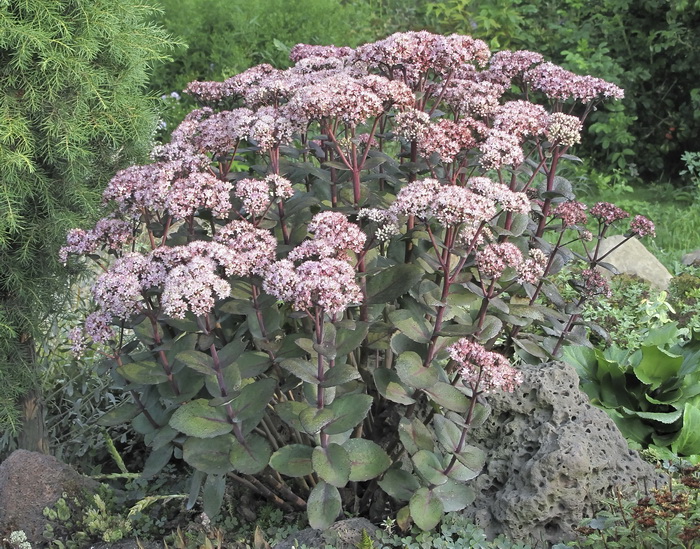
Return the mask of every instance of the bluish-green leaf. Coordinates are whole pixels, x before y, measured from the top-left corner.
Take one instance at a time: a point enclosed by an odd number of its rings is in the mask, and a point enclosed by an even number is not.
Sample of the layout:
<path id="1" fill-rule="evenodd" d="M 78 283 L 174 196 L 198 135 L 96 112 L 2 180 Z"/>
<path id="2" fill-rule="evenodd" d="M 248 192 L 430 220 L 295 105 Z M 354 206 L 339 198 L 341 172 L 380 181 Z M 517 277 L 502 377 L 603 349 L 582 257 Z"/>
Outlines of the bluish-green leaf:
<path id="1" fill-rule="evenodd" d="M 245 438 L 245 444 L 241 444 L 238 440 L 234 440 L 229 456 L 230 461 L 234 469 L 239 472 L 245 474 L 257 474 L 267 466 L 272 453 L 270 445 L 267 440 L 256 434 L 252 434 Z"/>
<path id="2" fill-rule="evenodd" d="M 145 361 L 127 363 L 117 368 L 117 372 L 130 382 L 146 385 L 155 385 L 167 381 L 168 377 L 161 366 L 155 361 L 149 360 Z"/>
<path id="3" fill-rule="evenodd" d="M 391 469 L 384 474 L 382 479 L 378 483 L 381 488 L 391 497 L 399 501 L 409 501 L 415 492 L 420 487 L 420 483 L 417 477 L 407 471 L 400 469 Z"/>
<path id="4" fill-rule="evenodd" d="M 191 466 L 200 471 L 210 474 L 224 474 L 233 470 L 229 457 L 231 449 L 235 440 L 233 436 L 229 434 L 207 439 L 191 437 L 186 440 L 183 446 L 183 459 Z"/>
<path id="5" fill-rule="evenodd" d="M 387 454 L 379 445 L 372 441 L 365 439 L 355 438 L 349 440 L 343 444 L 343 448 L 347 451 L 350 461 L 350 475 L 349 480 L 354 481 L 366 481 L 377 477 L 387 469 L 391 464 L 391 460 Z"/>
<path id="6" fill-rule="evenodd" d="M 368 304 L 383 304 L 392 302 L 397 298 L 404 294 L 420 281 L 424 274 L 424 270 L 419 265 L 411 263 L 408 264 L 402 263 L 387 268 L 377 273 L 372 273 L 367 279 Z"/>
<path id="7" fill-rule="evenodd" d="M 346 450 L 341 446 L 332 442 L 325 448 L 318 446 L 313 449 L 312 454 L 312 463 L 314 471 L 326 482 L 337 487 L 344 487 L 349 480 L 351 467 L 350 459 Z"/>
<path id="8" fill-rule="evenodd" d="M 226 484 L 226 476 L 218 474 L 208 474 L 202 492 L 202 497 L 203 509 L 207 516 L 213 518 L 218 516 L 223 501 Z"/>
<path id="9" fill-rule="evenodd" d="M 340 494 L 337 488 L 321 480 L 312 490 L 307 501 L 307 513 L 310 526 L 315 529 L 326 529 L 334 522 L 340 513 L 342 508 L 342 504 Z"/>
<path id="10" fill-rule="evenodd" d="M 442 518 L 444 511 L 443 505 L 439 498 L 427 487 L 422 487 L 414 493 L 409 502 L 409 506 L 411 517 L 416 525 L 422 530 L 429 531 L 436 527 Z"/>
<path id="11" fill-rule="evenodd" d="M 361 377 L 357 368 L 349 364 L 338 364 L 329 369 L 325 372 L 324 379 L 320 384 L 321 387 L 332 387 L 342 385 L 350 381 L 361 378 Z"/>
<path id="12" fill-rule="evenodd" d="M 432 452 L 425 450 L 419 450 L 412 458 L 415 467 L 415 471 L 428 483 L 434 485 L 438 485 L 446 483 L 448 478 L 443 472 L 444 468 L 439 458 Z"/>
<path id="13" fill-rule="evenodd" d="M 188 367 L 198 372 L 206 375 L 210 375 L 215 373 L 213 360 L 211 356 L 202 352 L 194 350 L 189 350 L 179 353 L 175 359 L 183 363 Z"/>
<path id="14" fill-rule="evenodd" d="M 416 352 L 408 351 L 401 354 L 397 359 L 395 368 L 400 380 L 405 384 L 420 389 L 428 389 L 432 387 L 437 383 L 439 375 L 437 370 L 433 368 L 425 368 L 421 358 Z"/>
<path id="15" fill-rule="evenodd" d="M 403 309 L 398 309 L 389 313 L 389 319 L 396 328 L 407 337 L 413 341 L 423 344 L 428 343 L 432 336 L 432 328 L 424 317 L 417 316 L 409 310 Z"/>
<path id="16" fill-rule="evenodd" d="M 432 488 L 432 492 L 442 503 L 444 512 L 454 512 L 462 510 L 473 502 L 476 497 L 476 492 L 472 486 L 454 480 L 450 480 L 444 484 Z"/>
<path id="17" fill-rule="evenodd" d="M 455 452 L 462 437 L 462 430 L 452 421 L 441 415 L 438 414 L 433 417 L 433 423 L 436 436 L 438 441 L 448 453 Z"/>
<path id="18" fill-rule="evenodd" d="M 683 426 L 677 437 L 672 444 L 672 449 L 676 454 L 684 456 L 696 455 L 700 454 L 700 399 L 698 399 L 698 405 L 688 402 L 685 405 L 683 413 Z"/>
<path id="19" fill-rule="evenodd" d="M 189 402 L 179 407 L 174 413 L 169 422 L 171 427 L 189 436 L 201 438 L 209 438 L 228 433 L 232 430 L 232 426 L 228 419 L 226 412 L 221 408 L 216 408 L 210 407 L 207 400 L 203 399 L 199 399 Z"/>
<path id="20" fill-rule="evenodd" d="M 408 405 L 412 404 L 416 401 L 411 397 L 411 393 L 401 381 L 397 373 L 393 370 L 386 368 L 376 368 L 373 372 L 373 376 L 377 389 L 382 396 L 388 400 L 401 404 Z"/>
<path id="21" fill-rule="evenodd" d="M 290 358 L 282 361 L 281 364 L 282 368 L 288 371 L 303 381 L 314 384 L 319 384 L 318 373 L 318 366 L 317 364 L 301 358 Z"/>
<path id="22" fill-rule="evenodd" d="M 417 417 L 410 420 L 404 417 L 399 420 L 399 434 L 400 440 L 407 452 L 412 455 L 421 450 L 427 450 L 432 452 L 434 448 L 434 440 L 431 432 Z"/>
<path id="23" fill-rule="evenodd" d="M 364 420 L 373 403 L 373 399 L 370 395 L 362 394 L 351 394 L 336 399 L 330 405 L 334 418 L 324 427 L 324 432 L 329 435 L 342 433 L 355 427 Z"/>
<path id="24" fill-rule="evenodd" d="M 319 409 L 315 407 L 309 407 L 301 411 L 299 415 L 299 419 L 304 431 L 309 434 L 313 435 L 318 433 L 321 429 L 327 425 L 333 420 L 335 416 L 332 410 L 328 408 Z"/>
<path id="25" fill-rule="evenodd" d="M 435 402 L 449 410 L 464 414 L 468 410 L 469 404 L 469 399 L 457 389 L 449 383 L 439 381 L 428 388 L 422 390 L 431 397 Z"/>
<path id="26" fill-rule="evenodd" d="M 280 473 L 290 477 L 299 477 L 313 473 L 312 456 L 313 447 L 301 444 L 288 444 L 273 453 L 270 459 L 270 466 Z"/>

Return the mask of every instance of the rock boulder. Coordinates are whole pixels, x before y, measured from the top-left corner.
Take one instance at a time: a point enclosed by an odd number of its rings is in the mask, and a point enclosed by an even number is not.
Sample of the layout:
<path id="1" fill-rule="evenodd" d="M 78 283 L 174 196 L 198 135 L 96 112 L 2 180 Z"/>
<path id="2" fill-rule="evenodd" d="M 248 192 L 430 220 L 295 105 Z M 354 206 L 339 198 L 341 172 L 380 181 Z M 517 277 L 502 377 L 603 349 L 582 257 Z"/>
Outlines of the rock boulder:
<path id="1" fill-rule="evenodd" d="M 487 399 L 493 411 L 485 423 L 472 433 L 472 442 L 487 452 L 487 462 L 483 472 L 475 481 L 478 495 L 473 505 L 465 511 L 491 537 L 503 533 L 515 539 L 533 542 L 559 542 L 575 538 L 574 529 L 583 518 L 592 516 L 601 506 L 601 501 L 612 495 L 615 488 L 628 492 L 663 481 L 653 468 L 632 451 L 612 420 L 601 410 L 589 405 L 587 396 L 579 390 L 577 373 L 565 363 L 551 363 L 538 366 L 526 366 L 523 370 L 525 381 L 515 393 L 495 393 Z"/>
<path id="2" fill-rule="evenodd" d="M 621 235 L 615 235 L 602 240 L 600 244 L 600 256 L 619 245 L 602 261 L 611 264 L 619 273 L 635 275 L 645 280 L 653 286 L 663 290 L 667 289 L 672 276 L 662 263 L 652 254 L 646 248 L 639 240 L 633 238 L 621 245 L 625 237 Z M 610 274 L 609 270 L 601 269 L 604 274 Z"/>

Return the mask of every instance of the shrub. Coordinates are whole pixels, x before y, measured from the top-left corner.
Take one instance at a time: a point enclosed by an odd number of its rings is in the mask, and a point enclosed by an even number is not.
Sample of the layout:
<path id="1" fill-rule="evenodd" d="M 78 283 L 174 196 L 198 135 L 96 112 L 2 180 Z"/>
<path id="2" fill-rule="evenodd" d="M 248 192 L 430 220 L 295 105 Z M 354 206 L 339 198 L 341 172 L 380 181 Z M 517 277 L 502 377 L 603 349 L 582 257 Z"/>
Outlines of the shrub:
<path id="1" fill-rule="evenodd" d="M 397 34 L 356 49 L 301 45 L 290 52 L 295 65 L 284 72 L 262 64 L 222 82 L 192 82 L 187 91 L 206 106 L 192 112 L 173 134 L 170 144 L 154 149 L 154 164 L 130 167 L 116 174 L 104 195 L 115 209 L 92 230 L 72 230 L 62 254 L 87 254 L 105 269 L 92 290 L 98 309 L 86 319 L 85 330 L 109 357 L 104 366 L 135 400 L 106 415 L 104 424 L 131 421 L 153 450 L 144 468 L 149 476 L 175 457 L 193 466 L 190 503 L 202 492 L 205 513 L 213 517 L 222 501 L 226 479 L 233 479 L 288 511 L 306 509 L 311 526 L 325 528 L 345 509 L 366 514 L 389 505 L 399 525 L 431 530 L 446 512 L 463 509 L 475 496 L 467 482 L 479 474 L 486 457 L 467 441 L 470 427 L 485 420 L 487 392 L 516 389 L 521 376 L 514 364 L 552 359 L 566 340 L 580 341 L 580 305 L 608 291 L 606 281 L 593 269 L 602 259 L 596 242 L 629 214 L 609 203 L 597 204 L 589 210 L 575 199 L 571 184 L 557 174 L 570 146 L 579 141 L 583 120 L 600 100 L 622 96 L 619 88 L 597 78 L 576 76 L 530 52 L 503 52 L 492 57 L 484 42 L 460 35 L 445 37 L 422 32 Z M 575 302 L 567 304 L 547 278 L 576 257 L 565 246 L 583 238 L 583 276 L 573 280 Z M 629 236 L 653 234 L 653 223 L 640 216 L 631 220 Z M 530 99 L 552 102 L 552 111 L 521 98 L 524 81 L 530 86 Z M 584 227 L 589 214 L 598 224 L 594 235 Z M 78 351 L 86 342 L 76 333 L 73 342 Z"/>
<path id="2" fill-rule="evenodd" d="M 43 332 L 41 323 L 66 289 L 66 271 L 61 268 L 56 254 L 68 228 L 96 217 L 100 193 L 113 171 L 145 158 L 157 119 L 154 104 L 144 93 L 149 67 L 163 58 L 169 43 L 163 31 L 146 23 L 153 9 L 136 0 L 32 0 L 14 2 L 0 1 L 0 233 L 0 430 L 15 433 L 21 429 L 17 401 L 37 386 L 38 379 L 33 339 Z M 46 449 L 40 429 L 25 432 L 29 449 Z M 41 398 L 36 398 L 31 404 L 41 418 Z"/>

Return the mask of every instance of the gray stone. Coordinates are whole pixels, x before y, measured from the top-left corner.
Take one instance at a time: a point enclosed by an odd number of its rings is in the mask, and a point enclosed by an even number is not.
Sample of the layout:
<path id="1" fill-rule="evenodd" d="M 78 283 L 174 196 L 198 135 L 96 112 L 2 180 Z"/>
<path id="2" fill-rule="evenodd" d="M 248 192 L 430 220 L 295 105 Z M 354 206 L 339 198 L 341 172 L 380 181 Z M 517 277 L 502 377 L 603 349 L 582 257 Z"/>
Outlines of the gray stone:
<path id="1" fill-rule="evenodd" d="M 325 548 L 328 544 L 337 549 L 356 549 L 361 540 L 363 530 L 376 541 L 375 533 L 379 529 L 365 518 L 352 518 L 346 520 L 338 521 L 326 530 L 319 530 L 308 528 L 300 531 L 274 546 L 274 549 L 290 549 L 304 545 L 310 548 Z"/>
<path id="2" fill-rule="evenodd" d="M 640 241 L 633 237 L 628 241 L 621 245 L 604 258 L 603 262 L 611 264 L 619 273 L 635 275 L 647 281 L 653 286 L 665 290 L 673 276 L 656 257 L 648 251 Z M 622 235 L 616 235 L 601 240 L 599 257 L 619 245 L 626 238 Z M 606 269 L 601 269 L 602 274 L 610 274 Z"/>
<path id="3" fill-rule="evenodd" d="M 682 264 L 688 266 L 700 266 L 700 249 L 686 254 L 682 257 Z"/>
<path id="4" fill-rule="evenodd" d="M 625 493 L 664 481 L 652 467 L 631 450 L 611 419 L 602 410 L 592 407 L 578 387 L 578 377 L 574 369 L 562 362 L 522 368 L 525 381 L 515 393 L 494 393 L 487 398 L 493 410 L 488 420 L 472 433 L 472 441 L 487 452 L 487 461 L 483 473 L 475 480 L 478 496 L 473 505 L 465 511 L 491 537 L 503 533 L 514 539 L 533 542 L 559 542 L 575 538 L 574 529 L 583 518 L 592 516 L 601 506 L 601 500 L 610 496 L 617 487 Z"/>
<path id="5" fill-rule="evenodd" d="M 95 493 L 99 486 L 97 482 L 81 475 L 67 465 L 60 462 L 54 457 L 24 450 L 16 450 L 0 464 L 0 534 L 22 529 L 33 546 L 42 546 L 43 539 L 42 534 L 48 521 L 43 515 L 43 508 L 54 505 L 64 492 L 71 497 L 80 497 L 87 493 Z"/>

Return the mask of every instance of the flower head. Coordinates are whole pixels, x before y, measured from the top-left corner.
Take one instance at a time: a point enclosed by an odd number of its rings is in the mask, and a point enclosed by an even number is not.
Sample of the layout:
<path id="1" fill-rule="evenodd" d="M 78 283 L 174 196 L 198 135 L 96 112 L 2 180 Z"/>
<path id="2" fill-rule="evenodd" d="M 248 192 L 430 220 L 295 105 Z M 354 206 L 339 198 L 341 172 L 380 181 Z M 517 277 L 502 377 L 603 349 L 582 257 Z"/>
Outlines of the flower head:
<path id="1" fill-rule="evenodd" d="M 583 126 L 579 118 L 559 112 L 551 114 L 546 131 L 547 138 L 554 144 L 565 146 L 572 146 L 581 142 L 581 133 Z"/>
<path id="2" fill-rule="evenodd" d="M 630 224 L 630 231 L 637 236 L 642 237 L 649 235 L 655 238 L 655 226 L 653 222 L 647 218 L 641 215 L 636 215 L 633 219 Z"/>
<path id="3" fill-rule="evenodd" d="M 522 253 L 514 244 L 507 242 L 489 244 L 476 255 L 476 264 L 479 271 L 484 277 L 492 279 L 500 278 L 507 267 L 518 268 L 523 261 Z"/>
<path id="4" fill-rule="evenodd" d="M 591 215 L 599 219 L 604 225 L 609 225 L 619 220 L 629 217 L 629 213 L 623 210 L 614 204 L 605 202 L 598 202 L 590 210 Z"/>
<path id="5" fill-rule="evenodd" d="M 521 384 L 523 380 L 522 373 L 510 365 L 505 357 L 497 353 L 488 351 L 481 345 L 466 338 L 462 338 L 448 348 L 449 357 L 459 365 L 459 372 L 464 382 L 471 386 L 473 390 L 481 392 L 491 392 L 498 389 L 508 392 L 513 392 L 517 386 Z"/>

